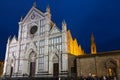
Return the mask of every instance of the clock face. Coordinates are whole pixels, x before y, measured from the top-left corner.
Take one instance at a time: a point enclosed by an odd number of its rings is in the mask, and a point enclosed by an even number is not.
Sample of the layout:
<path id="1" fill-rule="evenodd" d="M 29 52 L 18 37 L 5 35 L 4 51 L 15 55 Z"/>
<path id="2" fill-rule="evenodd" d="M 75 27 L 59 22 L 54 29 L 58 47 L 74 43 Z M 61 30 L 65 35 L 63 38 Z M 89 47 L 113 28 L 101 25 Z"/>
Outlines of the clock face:
<path id="1" fill-rule="evenodd" d="M 37 31 L 38 27 L 36 26 L 32 26 L 30 30 L 31 35 L 32 34 L 35 34 Z"/>

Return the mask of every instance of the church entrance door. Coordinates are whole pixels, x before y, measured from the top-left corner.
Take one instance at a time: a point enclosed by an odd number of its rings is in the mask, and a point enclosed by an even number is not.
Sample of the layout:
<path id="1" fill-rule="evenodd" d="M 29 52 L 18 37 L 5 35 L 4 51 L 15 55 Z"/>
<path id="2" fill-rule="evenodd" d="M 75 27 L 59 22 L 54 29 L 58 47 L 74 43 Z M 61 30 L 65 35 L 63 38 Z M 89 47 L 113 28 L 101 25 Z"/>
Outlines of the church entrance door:
<path id="1" fill-rule="evenodd" d="M 58 63 L 54 63 L 53 66 L 53 75 L 54 77 L 58 77 L 59 71 L 59 64 Z"/>
<path id="2" fill-rule="evenodd" d="M 30 75 L 31 77 L 35 75 L 35 62 L 30 62 Z"/>
<path id="3" fill-rule="evenodd" d="M 35 73 L 36 63 L 36 55 L 34 51 L 32 51 L 29 56 L 30 64 L 29 63 L 30 68 L 29 66 L 30 71 L 29 74 L 30 77 L 34 77 Z"/>
<path id="4" fill-rule="evenodd" d="M 13 71 L 13 67 L 11 67 L 10 76 L 11 78 Z"/>

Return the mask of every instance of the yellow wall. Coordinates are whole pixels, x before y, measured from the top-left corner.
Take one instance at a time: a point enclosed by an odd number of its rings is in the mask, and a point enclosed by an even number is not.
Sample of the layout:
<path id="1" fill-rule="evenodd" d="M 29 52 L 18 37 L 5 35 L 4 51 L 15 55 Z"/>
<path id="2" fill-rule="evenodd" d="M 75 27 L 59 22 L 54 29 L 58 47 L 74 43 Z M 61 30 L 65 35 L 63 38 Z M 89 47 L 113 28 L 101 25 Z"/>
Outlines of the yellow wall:
<path id="1" fill-rule="evenodd" d="M 79 46 L 76 39 L 73 40 L 70 30 L 68 30 L 67 33 L 67 37 L 68 41 L 67 39 L 68 44 L 67 42 L 68 46 L 68 53 L 75 55 L 75 56 L 84 55 L 84 49 L 83 51 L 80 45 Z"/>

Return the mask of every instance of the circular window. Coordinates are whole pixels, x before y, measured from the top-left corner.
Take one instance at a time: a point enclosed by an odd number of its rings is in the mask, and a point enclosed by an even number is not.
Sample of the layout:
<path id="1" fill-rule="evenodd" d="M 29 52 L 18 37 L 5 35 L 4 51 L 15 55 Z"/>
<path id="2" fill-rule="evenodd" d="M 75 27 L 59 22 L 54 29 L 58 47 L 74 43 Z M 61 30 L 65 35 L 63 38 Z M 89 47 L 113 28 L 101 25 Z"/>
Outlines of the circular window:
<path id="1" fill-rule="evenodd" d="M 32 26 L 30 30 L 30 32 L 31 34 L 35 34 L 38 28 L 37 26 Z"/>

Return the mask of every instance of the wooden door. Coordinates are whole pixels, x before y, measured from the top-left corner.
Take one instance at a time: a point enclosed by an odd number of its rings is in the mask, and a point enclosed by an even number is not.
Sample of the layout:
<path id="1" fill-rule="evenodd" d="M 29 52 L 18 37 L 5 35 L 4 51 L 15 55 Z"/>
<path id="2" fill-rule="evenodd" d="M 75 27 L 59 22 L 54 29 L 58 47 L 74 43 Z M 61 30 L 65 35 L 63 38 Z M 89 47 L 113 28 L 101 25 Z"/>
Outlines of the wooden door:
<path id="1" fill-rule="evenodd" d="M 54 63 L 53 66 L 53 76 L 57 77 L 59 73 L 59 64 L 58 63 Z"/>
<path id="2" fill-rule="evenodd" d="M 33 77 L 35 74 L 35 62 L 31 62 L 30 65 L 30 77 Z"/>
<path id="3" fill-rule="evenodd" d="M 11 67 L 10 76 L 11 78 L 13 71 L 13 67 Z"/>

